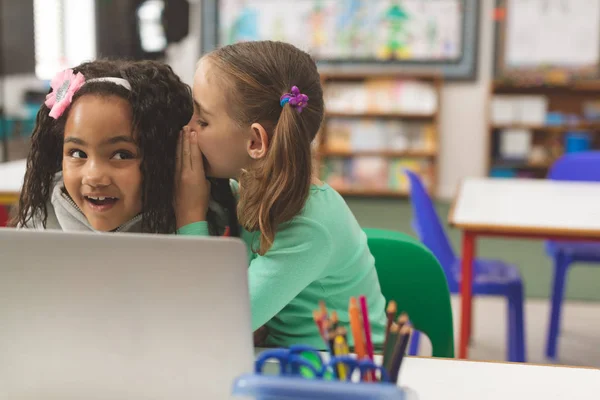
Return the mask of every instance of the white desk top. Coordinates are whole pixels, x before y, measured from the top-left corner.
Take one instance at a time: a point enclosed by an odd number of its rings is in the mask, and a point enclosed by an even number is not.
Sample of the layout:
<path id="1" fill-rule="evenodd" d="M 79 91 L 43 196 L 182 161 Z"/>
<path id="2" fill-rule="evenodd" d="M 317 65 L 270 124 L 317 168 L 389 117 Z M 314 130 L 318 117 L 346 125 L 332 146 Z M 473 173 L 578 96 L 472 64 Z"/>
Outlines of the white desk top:
<path id="1" fill-rule="evenodd" d="M 419 400 L 477 400 L 481 399 L 492 400 L 525 400 L 534 399 L 555 400 L 575 399 L 582 400 L 599 398 L 600 388 L 600 369 L 577 368 L 504 363 L 464 361 L 451 359 L 435 359 L 406 357 L 401 370 L 401 384 L 415 391 Z"/>
<path id="2" fill-rule="evenodd" d="M 498 362 L 487 362 L 421 357 L 406 357 L 403 362 L 400 374 L 400 385 L 407 388 L 409 393 L 408 400 L 528 400 L 532 399 L 557 400 L 575 399 L 580 400 L 598 400 L 600 391 L 600 369 Z M 278 367 L 273 361 L 270 365 L 264 369 L 272 374 L 277 373 Z M 255 355 L 266 349 L 255 348 Z M 381 356 L 375 356 L 377 363 L 381 362 Z M 324 358 L 329 358 L 325 353 Z"/>
<path id="3" fill-rule="evenodd" d="M 589 238 L 600 238 L 600 183 L 564 182 L 545 180 L 477 178 L 469 178 L 462 183 L 456 196 L 454 206 L 449 218 L 451 224 L 461 229 L 484 232 L 499 233 L 527 234 L 543 236 L 544 234 L 568 237 Z"/>
<path id="4" fill-rule="evenodd" d="M 23 184 L 23 182 L 26 170 L 26 159 L 14 161 L 4 163 L 0 163 L 0 193 L 19 193 Z"/>

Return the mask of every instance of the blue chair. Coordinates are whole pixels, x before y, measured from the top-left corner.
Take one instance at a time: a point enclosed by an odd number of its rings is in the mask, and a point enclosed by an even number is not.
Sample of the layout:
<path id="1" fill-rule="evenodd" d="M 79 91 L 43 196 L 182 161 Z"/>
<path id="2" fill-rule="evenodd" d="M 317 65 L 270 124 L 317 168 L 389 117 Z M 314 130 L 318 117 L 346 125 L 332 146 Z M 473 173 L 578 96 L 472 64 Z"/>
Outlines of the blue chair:
<path id="1" fill-rule="evenodd" d="M 515 362 L 525 362 L 526 357 L 523 304 L 523 285 L 518 268 L 498 260 L 476 259 L 473 266 L 473 296 L 489 295 L 506 297 L 508 302 L 507 360 Z M 406 170 L 410 183 L 410 193 L 413 212 L 413 227 L 419 238 L 432 252 L 439 260 L 447 279 L 450 291 L 455 294 L 460 292 L 461 268 L 460 260 L 456 256 L 435 209 L 432 201 L 418 176 L 414 172 Z M 413 338 L 409 352 L 412 356 L 417 353 L 418 345 L 418 333 Z"/>
<path id="2" fill-rule="evenodd" d="M 587 242 L 573 242 L 547 241 L 546 246 L 547 254 L 553 258 L 554 266 L 554 276 L 552 292 L 551 310 L 546 349 L 546 356 L 551 359 L 555 359 L 557 355 L 557 344 L 560 331 L 560 321 L 565 282 L 567 271 L 570 264 L 577 262 L 600 263 L 600 244 Z M 552 166 L 547 177 L 552 180 L 585 181 L 600 181 L 600 152 L 596 151 L 568 154 L 558 159 Z"/>

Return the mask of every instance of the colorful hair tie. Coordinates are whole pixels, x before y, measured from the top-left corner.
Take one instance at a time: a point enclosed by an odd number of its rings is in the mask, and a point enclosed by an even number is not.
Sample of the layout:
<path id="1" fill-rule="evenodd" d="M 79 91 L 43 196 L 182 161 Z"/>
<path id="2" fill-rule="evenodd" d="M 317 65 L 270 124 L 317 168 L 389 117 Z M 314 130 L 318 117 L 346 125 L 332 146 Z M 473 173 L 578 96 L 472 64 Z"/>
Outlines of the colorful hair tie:
<path id="1" fill-rule="evenodd" d="M 307 105 L 309 99 L 307 95 L 301 93 L 297 86 L 292 86 L 291 93 L 286 93 L 280 97 L 280 104 L 282 108 L 288 103 L 300 113 Z"/>

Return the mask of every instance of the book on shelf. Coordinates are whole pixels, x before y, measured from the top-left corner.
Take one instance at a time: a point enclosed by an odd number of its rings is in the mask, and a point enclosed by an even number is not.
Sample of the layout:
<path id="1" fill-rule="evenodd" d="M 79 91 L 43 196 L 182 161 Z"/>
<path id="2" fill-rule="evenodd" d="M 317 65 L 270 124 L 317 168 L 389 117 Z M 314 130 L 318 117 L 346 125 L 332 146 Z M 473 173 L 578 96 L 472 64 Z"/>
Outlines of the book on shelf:
<path id="1" fill-rule="evenodd" d="M 410 170 L 416 173 L 421 177 L 426 188 L 430 188 L 432 183 L 431 180 L 431 162 L 421 160 L 408 158 L 410 159 L 400 159 L 392 160 L 389 165 L 389 170 L 388 174 L 389 178 L 388 185 L 390 189 L 403 192 L 409 192 L 410 188 L 408 179 L 404 170 Z"/>
<path id="2" fill-rule="evenodd" d="M 386 159 L 379 157 L 361 157 L 353 160 L 351 164 L 351 180 L 353 188 L 358 188 L 364 190 L 383 190 L 387 189 L 388 167 L 388 163 Z"/>
<path id="3" fill-rule="evenodd" d="M 321 173 L 321 179 L 328 183 L 331 186 L 338 190 L 344 190 L 349 188 L 352 184 L 350 178 L 350 166 L 351 160 L 349 159 L 334 157 L 329 158 L 323 163 Z"/>
<path id="4" fill-rule="evenodd" d="M 335 118 L 328 122 L 325 151 L 336 152 L 389 151 L 417 151 L 436 152 L 435 126 L 431 123 L 399 121 L 395 120 L 358 120 L 342 118 Z"/>
<path id="5" fill-rule="evenodd" d="M 363 82 L 330 82 L 325 85 L 324 94 L 327 111 L 333 113 L 368 113 L 421 115 L 426 116 L 433 115 L 438 107 L 438 101 L 436 87 L 431 83 L 411 80 L 369 79 Z"/>
<path id="6" fill-rule="evenodd" d="M 349 152 L 353 149 L 351 147 L 352 125 L 352 121 L 340 119 L 334 119 L 329 122 L 327 127 L 326 144 L 327 151 L 338 152 Z"/>
<path id="7" fill-rule="evenodd" d="M 545 124 L 546 118 L 548 111 L 548 100 L 546 96 L 538 95 L 496 95 L 492 97 L 491 106 L 491 120 L 493 124 L 498 125 L 520 124 L 524 125 L 541 126 Z"/>
<path id="8" fill-rule="evenodd" d="M 349 158 L 335 157 L 329 158 L 325 163 L 322 172 L 322 179 L 337 190 L 368 191 L 382 192 L 386 191 L 402 193 L 408 193 L 409 184 L 404 170 L 409 169 L 419 174 L 423 179 L 425 186 L 431 188 L 433 172 L 431 162 L 427 160 L 407 158 L 397 159 L 389 159 L 382 157 L 365 157 Z"/>

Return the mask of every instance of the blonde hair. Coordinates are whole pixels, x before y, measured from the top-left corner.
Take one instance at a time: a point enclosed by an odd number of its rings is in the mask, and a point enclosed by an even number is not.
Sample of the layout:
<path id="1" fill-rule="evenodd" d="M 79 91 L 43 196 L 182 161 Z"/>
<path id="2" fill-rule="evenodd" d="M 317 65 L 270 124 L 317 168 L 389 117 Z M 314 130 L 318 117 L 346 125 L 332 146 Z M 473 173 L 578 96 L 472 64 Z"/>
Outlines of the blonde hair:
<path id="1" fill-rule="evenodd" d="M 244 128 L 258 121 L 265 129 L 269 138 L 269 146 L 266 156 L 250 168 L 243 171 L 240 177 L 240 197 L 237 208 L 240 224 L 248 231 L 260 231 L 260 245 L 256 252 L 263 256 L 272 245 L 279 225 L 290 220 L 301 212 L 308 198 L 312 175 L 312 162 L 311 143 L 317 134 L 323 118 L 324 110 L 323 93 L 316 64 L 308 54 L 289 44 L 269 41 L 239 43 L 223 47 L 206 55 L 216 74 L 222 74 L 226 84 L 230 117 Z M 291 86 L 297 86 L 309 99 L 307 107 L 300 113 L 289 104 L 280 106 L 280 97 L 291 90 Z"/>

